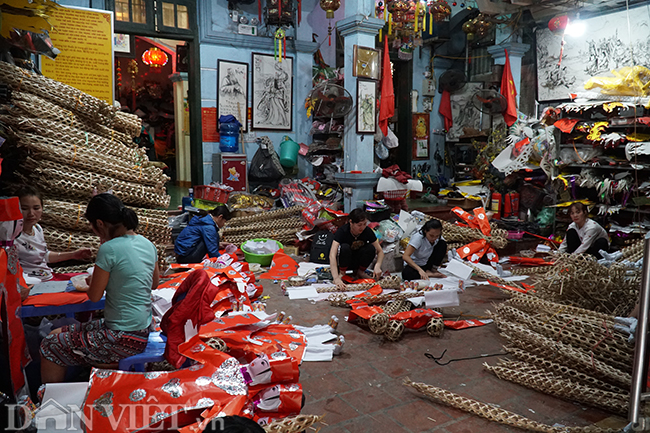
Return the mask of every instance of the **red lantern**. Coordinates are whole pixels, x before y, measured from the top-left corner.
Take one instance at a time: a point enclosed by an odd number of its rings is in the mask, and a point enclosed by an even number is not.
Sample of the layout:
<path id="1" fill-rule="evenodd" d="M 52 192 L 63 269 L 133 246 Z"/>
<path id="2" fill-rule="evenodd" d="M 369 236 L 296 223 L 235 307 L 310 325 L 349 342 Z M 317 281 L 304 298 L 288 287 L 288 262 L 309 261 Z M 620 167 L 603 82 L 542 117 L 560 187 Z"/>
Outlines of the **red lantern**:
<path id="1" fill-rule="evenodd" d="M 548 24 L 548 28 L 555 34 L 563 33 L 567 26 L 569 21 L 568 15 L 560 15 L 551 19 Z"/>
<path id="2" fill-rule="evenodd" d="M 152 48 L 144 52 L 142 56 L 142 60 L 146 65 L 150 66 L 150 70 L 156 72 L 160 72 L 161 68 L 166 65 L 168 61 L 168 57 L 166 53 L 156 47 L 152 47 Z"/>

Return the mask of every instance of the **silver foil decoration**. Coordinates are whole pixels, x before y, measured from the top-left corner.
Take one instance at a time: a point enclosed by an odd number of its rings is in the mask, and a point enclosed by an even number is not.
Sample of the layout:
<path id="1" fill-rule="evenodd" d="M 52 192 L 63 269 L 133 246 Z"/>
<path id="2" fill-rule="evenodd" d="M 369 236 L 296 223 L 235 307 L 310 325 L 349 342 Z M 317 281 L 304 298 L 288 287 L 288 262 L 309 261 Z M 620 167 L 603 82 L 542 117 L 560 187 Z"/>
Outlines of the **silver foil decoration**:
<path id="1" fill-rule="evenodd" d="M 147 379 L 155 379 L 162 376 L 164 374 L 161 372 L 154 371 L 152 372 L 147 372 L 144 374 L 144 378 Z"/>
<path id="2" fill-rule="evenodd" d="M 197 402 L 196 407 L 199 408 L 210 407 L 214 406 L 215 402 L 212 399 L 208 398 L 202 398 Z"/>
<path id="3" fill-rule="evenodd" d="M 168 393 L 173 398 L 178 398 L 182 396 L 183 390 L 180 383 L 180 379 L 176 378 L 175 377 L 162 386 L 162 391 Z"/>
<path id="4" fill-rule="evenodd" d="M 129 394 L 129 399 L 134 402 L 137 402 L 145 398 L 147 394 L 145 390 L 143 389 L 137 389 L 133 391 Z"/>
<path id="5" fill-rule="evenodd" d="M 99 377 L 97 378 L 105 379 L 111 376 L 114 372 L 113 370 L 101 369 L 96 369 L 95 372 L 95 376 Z"/>
<path id="6" fill-rule="evenodd" d="M 93 403 L 93 408 L 100 413 L 101 416 L 106 417 L 110 417 L 113 413 L 113 392 L 107 392 L 96 399 Z"/>
<path id="7" fill-rule="evenodd" d="M 202 364 L 195 364 L 189 367 L 190 372 L 191 371 L 197 371 L 203 368 L 205 366 Z"/>
<path id="8" fill-rule="evenodd" d="M 198 353 L 203 351 L 206 349 L 205 345 L 201 344 L 197 344 L 191 348 L 191 352 L 194 353 Z"/>
<path id="9" fill-rule="evenodd" d="M 293 342 L 289 344 L 289 349 L 293 351 L 297 350 L 299 346 L 300 345 L 294 342 Z"/>
<path id="10" fill-rule="evenodd" d="M 295 339 L 300 339 L 302 338 L 302 334 L 299 332 L 295 330 L 290 330 L 287 332 L 289 336 Z"/>
<path id="11" fill-rule="evenodd" d="M 204 376 L 203 376 L 196 379 L 195 382 L 197 386 L 206 386 L 212 383 L 212 378 Z"/>
<path id="12" fill-rule="evenodd" d="M 153 424 L 157 423 L 162 420 L 170 416 L 170 415 L 164 412 L 158 412 L 154 414 L 153 414 L 150 420 L 150 423 Z"/>
<path id="13" fill-rule="evenodd" d="M 275 360 L 281 360 L 286 358 L 287 356 L 287 354 L 285 352 L 279 351 L 271 354 L 271 358 Z"/>
<path id="14" fill-rule="evenodd" d="M 287 389 L 291 392 L 295 392 L 299 390 L 300 389 L 299 385 L 295 384 L 290 384 Z"/>
<path id="15" fill-rule="evenodd" d="M 244 381 L 240 368 L 241 367 L 238 361 L 233 358 L 226 359 L 212 376 L 212 380 L 215 385 L 231 395 L 247 395 L 248 389 Z"/>

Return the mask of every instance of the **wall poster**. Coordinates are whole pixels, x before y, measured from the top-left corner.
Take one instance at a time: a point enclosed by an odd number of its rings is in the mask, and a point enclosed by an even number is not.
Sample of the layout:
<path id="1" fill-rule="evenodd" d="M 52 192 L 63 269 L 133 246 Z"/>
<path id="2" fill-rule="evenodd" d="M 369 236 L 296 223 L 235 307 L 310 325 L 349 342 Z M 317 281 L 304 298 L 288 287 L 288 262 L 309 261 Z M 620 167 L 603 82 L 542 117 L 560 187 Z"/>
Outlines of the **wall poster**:
<path id="1" fill-rule="evenodd" d="M 217 119 L 224 115 L 234 115 L 241 124 L 244 132 L 248 132 L 248 112 L 247 108 L 248 94 L 248 64 L 219 59 L 218 64 L 217 103 L 218 108 Z"/>
<path id="2" fill-rule="evenodd" d="M 288 131 L 292 130 L 293 98 L 293 57 L 288 57 L 279 59 L 272 55 L 257 53 L 252 53 L 252 130 L 281 130 Z"/>

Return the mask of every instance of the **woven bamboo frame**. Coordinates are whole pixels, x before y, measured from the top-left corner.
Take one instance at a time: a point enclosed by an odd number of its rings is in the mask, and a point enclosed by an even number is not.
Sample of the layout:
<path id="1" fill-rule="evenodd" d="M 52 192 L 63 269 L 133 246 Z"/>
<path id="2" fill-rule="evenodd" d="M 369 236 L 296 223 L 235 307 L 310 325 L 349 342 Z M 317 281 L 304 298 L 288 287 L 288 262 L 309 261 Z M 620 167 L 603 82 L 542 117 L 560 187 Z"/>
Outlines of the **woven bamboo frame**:
<path id="1" fill-rule="evenodd" d="M 346 302 L 347 300 L 354 299 L 365 303 L 369 305 L 380 304 L 390 301 L 402 300 L 406 300 L 410 298 L 424 296 L 425 292 L 423 291 L 415 291 L 417 292 L 403 293 L 382 294 L 374 296 L 362 297 L 351 297 L 341 294 L 334 294 L 329 296 L 328 300 L 332 306 L 349 306 Z"/>
<path id="2" fill-rule="evenodd" d="M 92 121 L 80 116 L 76 116 L 73 112 L 65 109 L 49 101 L 32 94 L 24 92 L 12 92 L 11 99 L 12 103 L 18 108 L 17 112 L 28 117 L 32 117 L 42 119 L 46 119 L 62 123 L 77 129 L 90 132 L 108 139 L 121 141 L 126 145 L 130 147 L 134 147 L 133 139 L 129 135 Z"/>
<path id="3" fill-rule="evenodd" d="M 275 230 L 286 229 L 294 229 L 294 231 L 298 231 L 304 224 L 301 218 L 293 216 L 292 217 L 280 219 L 274 221 L 262 222 L 256 222 L 251 224 L 232 227 L 224 227 L 221 231 L 222 236 L 226 237 L 231 236 L 235 237 L 238 236 L 244 236 L 251 232 L 259 232 L 267 230 L 271 227 Z"/>
<path id="4" fill-rule="evenodd" d="M 140 133 L 141 121 L 137 116 L 119 112 L 114 106 L 70 86 L 41 75 L 36 74 L 5 62 L 0 62 L 0 80 L 8 84 L 13 90 L 29 92 L 52 102 L 77 114 L 81 115 L 128 134 L 133 138 Z"/>
<path id="5" fill-rule="evenodd" d="M 427 219 L 436 219 L 441 222 L 445 239 L 449 243 L 453 243 L 457 242 L 463 244 L 463 245 L 477 240 L 484 239 L 496 249 L 502 249 L 508 244 L 507 231 L 499 228 L 494 224 L 491 224 L 491 235 L 489 236 L 484 235 L 480 230 L 472 228 L 459 226 L 444 220 L 429 216 L 427 216 Z"/>
<path id="6" fill-rule="evenodd" d="M 57 265 L 52 266 L 53 273 L 85 273 L 89 267 L 90 268 L 94 267 L 94 263 L 91 263 L 79 265 L 67 266 L 55 266 Z"/>
<path id="7" fill-rule="evenodd" d="M 561 314 L 566 314 L 572 316 L 581 316 L 581 320 L 585 320 L 585 316 L 599 320 L 606 320 L 609 325 L 614 323 L 613 316 L 574 306 L 562 304 L 540 298 L 529 294 L 519 293 L 515 293 L 506 303 L 531 314 L 537 314 L 542 311 L 550 315 Z"/>
<path id="8" fill-rule="evenodd" d="M 551 270 L 551 266 L 542 266 L 538 267 L 534 267 L 518 268 L 511 269 L 511 273 L 514 275 L 533 275 L 546 274 Z"/>
<path id="9" fill-rule="evenodd" d="M 81 146 L 87 146 L 102 154 L 107 153 L 118 158 L 137 164 L 148 164 L 148 159 L 145 149 L 128 147 L 125 143 L 117 140 L 113 140 L 88 132 L 82 131 L 64 124 L 47 119 L 32 118 L 21 116 L 14 116 L 0 115 L 0 120 L 18 130 L 25 132 L 32 132 L 38 135 L 46 137 L 50 136 L 55 133 L 58 140 L 69 143 L 75 143 Z"/>
<path id="10" fill-rule="evenodd" d="M 644 249 L 644 243 L 643 238 L 620 250 L 622 254 L 621 258 L 618 260 L 629 260 L 638 256 L 642 256 Z"/>
<path id="11" fill-rule="evenodd" d="M 635 270 L 633 276 L 628 275 L 629 268 L 620 264 L 615 263 L 608 267 L 601 266 L 590 255 L 589 257 L 579 254 L 561 254 L 557 259 L 551 270 L 542 276 L 537 276 L 534 281 L 535 290 L 540 297 L 551 300 L 574 305 L 615 316 L 626 316 L 632 309 L 638 297 L 638 289 L 640 282 L 640 271 Z"/>
<path id="12" fill-rule="evenodd" d="M 603 328 L 597 333 L 580 326 L 579 322 L 574 320 L 562 321 L 555 317 L 544 320 L 537 319 L 510 306 L 502 304 L 497 306 L 497 314 L 503 319 L 518 323 L 544 336 L 555 340 L 592 353 L 595 357 L 623 371 L 631 371 L 634 349 L 628 345 L 623 336 L 612 332 L 608 329 Z"/>
<path id="13" fill-rule="evenodd" d="M 321 422 L 324 416 L 308 415 L 301 415 L 286 417 L 272 422 L 265 426 L 264 429 L 267 433 L 299 433 L 308 429 L 315 424 Z M 319 429 L 313 429 L 317 433 Z"/>
<path id="14" fill-rule="evenodd" d="M 110 190 L 126 204 L 141 207 L 159 207 L 168 208 L 170 199 L 163 189 L 118 180 L 99 174 L 62 165 L 49 161 L 37 161 L 27 158 L 26 167 L 31 168 L 39 180 L 39 184 L 44 190 L 66 198 L 86 200 L 90 199 L 95 191 L 101 192 Z"/>
<path id="15" fill-rule="evenodd" d="M 77 231 L 62 231 L 54 227 L 43 225 L 44 236 L 49 250 L 53 251 L 64 252 L 73 251 L 82 248 L 90 248 L 92 251 L 92 257 L 94 258 L 100 245 L 100 241 L 98 235 Z"/>
<path id="16" fill-rule="evenodd" d="M 286 229 L 274 230 L 268 229 L 257 232 L 250 232 L 246 234 L 238 235 L 223 235 L 223 241 L 231 243 L 239 246 L 247 241 L 251 239 L 262 238 L 273 239 L 284 244 L 296 240 L 296 232 L 299 231 L 294 228 Z"/>
<path id="17" fill-rule="evenodd" d="M 19 145 L 25 146 L 32 151 L 32 156 L 36 159 L 45 159 L 62 164 L 73 166 L 80 169 L 94 172 L 125 181 L 162 188 L 169 179 L 160 168 L 152 166 L 135 165 L 105 154 L 100 154 L 96 150 L 50 138 L 28 133 L 22 133 L 19 139 Z"/>
<path id="18" fill-rule="evenodd" d="M 366 290 L 372 288 L 375 284 L 379 284 L 382 289 L 399 289 L 402 281 L 401 277 L 398 275 L 392 275 L 383 277 L 376 283 L 356 284 L 347 284 L 344 288 L 340 288 L 335 285 L 327 287 L 322 287 L 317 289 L 317 293 L 329 293 Z"/>
<path id="19" fill-rule="evenodd" d="M 576 370 L 617 386 L 626 388 L 631 385 L 631 375 L 619 370 L 602 361 L 595 359 L 588 354 L 569 345 L 550 339 L 517 324 L 506 322 L 497 317 L 495 321 L 503 337 L 507 339 L 510 346 L 518 348 L 545 359 L 551 359 L 555 362 L 565 365 L 570 365 Z"/>
<path id="20" fill-rule="evenodd" d="M 292 206 L 292 207 L 265 212 L 259 214 L 233 218 L 228 222 L 224 229 L 240 226 L 243 226 L 258 222 L 266 222 L 289 217 L 300 214 L 304 207 L 296 206 Z"/>
<path id="21" fill-rule="evenodd" d="M 564 378 L 592 387 L 615 393 L 626 393 L 627 391 L 621 388 L 595 378 L 589 375 L 566 366 L 532 354 L 517 348 L 509 346 L 504 346 L 505 350 L 517 359 L 534 365 L 545 371 L 549 371 Z"/>
<path id="22" fill-rule="evenodd" d="M 472 268 L 474 273 L 478 276 L 499 284 L 506 285 L 524 290 L 523 286 L 516 282 L 506 280 L 498 276 L 493 275 L 484 271 L 471 263 L 465 263 Z"/>
<path id="23" fill-rule="evenodd" d="M 422 383 L 411 382 L 408 378 L 404 380 L 404 384 L 416 390 L 427 397 L 435 401 L 498 423 L 522 429 L 522 430 L 546 433 L 615 433 L 615 430 L 609 429 L 603 429 L 594 426 L 582 427 L 556 427 L 544 424 L 506 410 L 491 404 L 483 403 L 473 399 L 465 397 L 442 388 Z"/>
<path id="24" fill-rule="evenodd" d="M 626 415 L 629 396 L 622 393 L 614 393 L 591 387 L 566 379 L 549 372 L 545 372 L 530 364 L 521 363 L 530 367 L 523 367 L 514 363 L 506 364 L 509 366 L 491 366 L 485 363 L 485 368 L 500 378 L 561 398 L 576 401 L 598 407 L 617 414 Z"/>

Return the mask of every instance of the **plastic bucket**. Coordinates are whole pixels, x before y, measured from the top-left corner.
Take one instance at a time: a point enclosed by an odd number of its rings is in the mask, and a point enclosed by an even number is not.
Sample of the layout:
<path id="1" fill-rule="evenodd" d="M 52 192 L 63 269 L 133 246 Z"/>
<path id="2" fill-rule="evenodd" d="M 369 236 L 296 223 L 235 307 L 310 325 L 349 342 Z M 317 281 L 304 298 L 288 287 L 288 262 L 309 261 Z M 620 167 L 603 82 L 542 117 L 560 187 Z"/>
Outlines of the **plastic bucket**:
<path id="1" fill-rule="evenodd" d="M 271 264 L 274 254 L 275 253 L 267 254 L 257 254 L 249 252 L 245 249 L 242 243 L 241 249 L 244 254 L 246 262 L 251 263 L 258 263 L 263 266 L 268 266 Z M 256 238 L 251 241 L 263 241 L 268 240 L 264 238 Z M 280 249 L 283 249 L 283 245 L 279 242 L 275 241 L 278 245 Z"/>
<path id="2" fill-rule="evenodd" d="M 297 157 L 300 149 L 300 145 L 287 137 L 280 145 L 280 162 L 282 166 L 290 168 L 295 166 L 297 163 Z"/>

